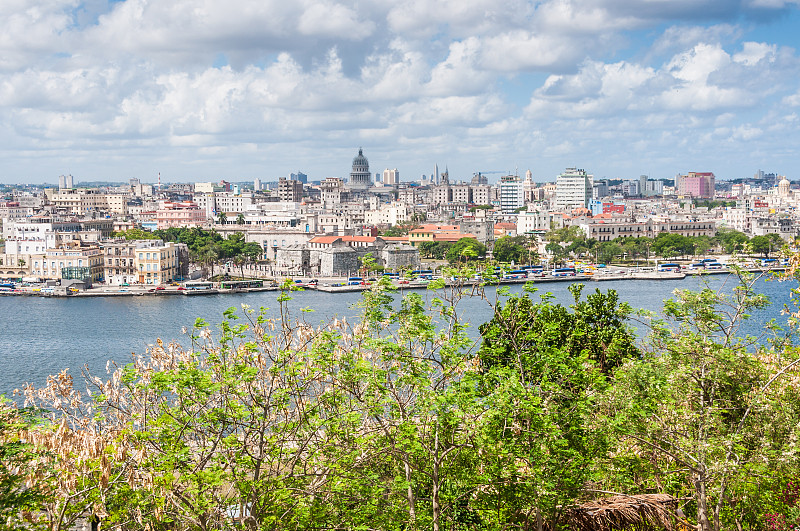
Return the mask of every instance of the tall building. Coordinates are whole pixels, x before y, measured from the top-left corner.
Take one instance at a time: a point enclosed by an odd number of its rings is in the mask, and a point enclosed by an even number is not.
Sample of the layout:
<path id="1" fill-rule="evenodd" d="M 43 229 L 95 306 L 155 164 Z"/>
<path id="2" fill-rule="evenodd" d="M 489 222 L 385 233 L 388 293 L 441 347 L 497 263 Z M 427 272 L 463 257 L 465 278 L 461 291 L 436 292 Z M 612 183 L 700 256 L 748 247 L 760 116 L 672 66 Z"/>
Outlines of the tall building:
<path id="1" fill-rule="evenodd" d="M 293 180 L 299 181 L 304 184 L 308 184 L 308 179 L 306 174 L 302 172 L 298 171 L 297 173 L 291 173 L 290 175 L 290 179 Z"/>
<path id="2" fill-rule="evenodd" d="M 350 179 L 348 185 L 350 189 L 357 190 L 367 190 L 371 185 L 371 174 L 369 170 L 369 166 L 368 159 L 363 154 L 362 148 L 359 148 L 358 155 L 353 159 L 352 166 L 352 170 L 350 174 Z"/>
<path id="3" fill-rule="evenodd" d="M 262 186 L 261 180 L 257 178 L 255 179 L 254 180 L 254 191 L 260 191 Z"/>
<path id="4" fill-rule="evenodd" d="M 686 197 L 706 198 L 713 199 L 715 194 L 715 175 L 711 172 L 690 172 L 686 175 L 678 175 L 676 186 L 678 195 Z"/>
<path id="5" fill-rule="evenodd" d="M 525 206 L 525 202 L 524 185 L 517 175 L 511 175 L 501 177 L 499 185 L 500 205 L 503 214 L 512 214 L 518 209 Z"/>
<path id="6" fill-rule="evenodd" d="M 66 175 L 59 175 L 59 189 L 70 189 L 74 188 L 73 176 L 70 174 Z"/>
<path id="7" fill-rule="evenodd" d="M 389 186 L 397 186 L 400 180 L 399 177 L 399 172 L 396 168 L 391 170 L 387 168 L 383 173 L 382 181 L 384 185 Z"/>
<path id="8" fill-rule="evenodd" d="M 300 202 L 303 196 L 303 183 L 297 180 L 288 180 L 282 176 L 278 183 L 278 196 L 281 201 Z"/>
<path id="9" fill-rule="evenodd" d="M 572 168 L 567 168 L 567 169 L 559 175 L 556 182 L 555 205 L 556 209 L 570 209 L 580 207 L 588 208 L 589 202 L 592 198 L 593 176 L 582 169 Z"/>

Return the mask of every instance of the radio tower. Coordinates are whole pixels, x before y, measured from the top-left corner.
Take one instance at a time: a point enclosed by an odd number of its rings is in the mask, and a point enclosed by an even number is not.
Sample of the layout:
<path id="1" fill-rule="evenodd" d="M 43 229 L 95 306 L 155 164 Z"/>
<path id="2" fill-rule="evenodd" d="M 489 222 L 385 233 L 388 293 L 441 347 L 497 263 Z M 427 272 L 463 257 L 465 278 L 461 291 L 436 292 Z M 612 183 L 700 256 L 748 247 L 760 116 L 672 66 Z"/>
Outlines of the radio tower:
<path id="1" fill-rule="evenodd" d="M 158 172 L 158 187 L 159 191 L 161 187 L 161 179 L 160 172 Z"/>

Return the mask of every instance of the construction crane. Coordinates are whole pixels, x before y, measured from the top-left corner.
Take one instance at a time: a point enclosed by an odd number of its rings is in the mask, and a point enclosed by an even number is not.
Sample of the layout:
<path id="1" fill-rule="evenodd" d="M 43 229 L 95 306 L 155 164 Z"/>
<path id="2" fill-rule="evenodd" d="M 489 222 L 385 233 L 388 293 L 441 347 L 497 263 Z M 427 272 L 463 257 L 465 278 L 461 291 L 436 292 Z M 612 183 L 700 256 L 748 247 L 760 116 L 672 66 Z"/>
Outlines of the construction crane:
<path id="1" fill-rule="evenodd" d="M 475 172 L 473 175 L 473 179 L 476 179 L 480 180 L 480 178 L 486 175 L 491 174 L 500 174 L 507 175 L 508 173 L 509 172 L 498 170 L 491 170 L 489 171 L 483 171 Z M 485 181 L 483 182 L 487 182 L 489 181 Z"/>

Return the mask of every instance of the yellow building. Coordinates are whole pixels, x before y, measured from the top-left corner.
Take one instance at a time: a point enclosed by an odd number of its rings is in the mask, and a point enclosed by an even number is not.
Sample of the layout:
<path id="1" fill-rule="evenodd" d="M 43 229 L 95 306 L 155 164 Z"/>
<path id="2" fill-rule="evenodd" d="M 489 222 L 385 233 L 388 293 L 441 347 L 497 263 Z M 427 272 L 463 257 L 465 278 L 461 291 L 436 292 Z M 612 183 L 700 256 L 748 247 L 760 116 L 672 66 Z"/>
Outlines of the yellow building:
<path id="1" fill-rule="evenodd" d="M 171 242 L 165 244 L 159 240 L 153 240 L 154 244 L 150 246 L 142 246 L 137 248 L 135 252 L 135 267 L 138 277 L 138 282 L 142 284 L 160 284 L 172 281 L 179 275 L 179 253 L 177 245 Z"/>

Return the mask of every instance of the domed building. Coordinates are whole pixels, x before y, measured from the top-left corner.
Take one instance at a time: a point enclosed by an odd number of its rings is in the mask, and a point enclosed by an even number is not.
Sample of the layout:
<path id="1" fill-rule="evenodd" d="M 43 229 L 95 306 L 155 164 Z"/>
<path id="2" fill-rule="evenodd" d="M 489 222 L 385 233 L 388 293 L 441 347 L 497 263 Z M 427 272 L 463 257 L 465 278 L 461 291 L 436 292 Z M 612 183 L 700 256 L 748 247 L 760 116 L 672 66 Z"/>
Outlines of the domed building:
<path id="1" fill-rule="evenodd" d="M 781 197 L 789 197 L 790 193 L 790 187 L 791 185 L 789 180 L 784 176 L 778 184 L 778 195 Z"/>
<path id="2" fill-rule="evenodd" d="M 362 148 L 359 148 L 358 155 L 353 159 L 349 182 L 348 184 L 351 189 L 356 190 L 367 190 L 372 185 L 368 159 L 363 154 Z"/>

